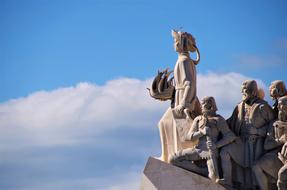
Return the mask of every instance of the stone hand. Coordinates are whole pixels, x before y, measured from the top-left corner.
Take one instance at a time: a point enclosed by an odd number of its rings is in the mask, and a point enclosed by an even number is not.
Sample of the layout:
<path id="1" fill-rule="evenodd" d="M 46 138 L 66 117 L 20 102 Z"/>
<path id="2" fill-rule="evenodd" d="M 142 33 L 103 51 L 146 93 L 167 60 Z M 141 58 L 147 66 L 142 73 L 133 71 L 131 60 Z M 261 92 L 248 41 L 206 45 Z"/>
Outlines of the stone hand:
<path id="1" fill-rule="evenodd" d="M 212 141 L 209 141 L 205 144 L 207 144 L 207 148 L 211 150 L 216 150 L 217 147 L 216 146 Z"/>
<path id="2" fill-rule="evenodd" d="M 284 164 L 286 163 L 286 157 L 284 157 L 279 151 L 278 153 L 278 157 L 280 161 Z"/>
<path id="3" fill-rule="evenodd" d="M 286 141 L 281 150 L 281 155 L 286 158 L 287 156 L 287 143 Z"/>
<path id="4" fill-rule="evenodd" d="M 285 134 L 281 136 L 278 140 L 278 142 L 282 143 L 282 145 L 285 141 L 286 143 L 286 138 Z"/>
<path id="5" fill-rule="evenodd" d="M 204 126 L 203 127 L 199 129 L 199 131 L 202 135 L 206 135 L 207 133 L 207 128 L 208 127 Z"/>
<path id="6" fill-rule="evenodd" d="M 177 114 L 182 114 L 184 109 L 184 106 L 180 105 L 179 105 L 175 107 L 175 110 Z"/>

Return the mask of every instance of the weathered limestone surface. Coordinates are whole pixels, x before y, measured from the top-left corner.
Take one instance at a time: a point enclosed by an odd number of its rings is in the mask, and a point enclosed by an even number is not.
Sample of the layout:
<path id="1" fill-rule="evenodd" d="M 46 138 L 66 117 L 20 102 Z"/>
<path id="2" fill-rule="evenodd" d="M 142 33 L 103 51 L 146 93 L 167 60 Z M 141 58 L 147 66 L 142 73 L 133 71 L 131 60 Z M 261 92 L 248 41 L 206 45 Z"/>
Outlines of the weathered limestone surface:
<path id="1" fill-rule="evenodd" d="M 145 167 L 141 183 L 141 190 L 199 190 L 225 190 L 225 188 L 220 185 L 213 182 L 209 179 L 188 171 L 164 162 L 152 157 L 150 157 Z"/>

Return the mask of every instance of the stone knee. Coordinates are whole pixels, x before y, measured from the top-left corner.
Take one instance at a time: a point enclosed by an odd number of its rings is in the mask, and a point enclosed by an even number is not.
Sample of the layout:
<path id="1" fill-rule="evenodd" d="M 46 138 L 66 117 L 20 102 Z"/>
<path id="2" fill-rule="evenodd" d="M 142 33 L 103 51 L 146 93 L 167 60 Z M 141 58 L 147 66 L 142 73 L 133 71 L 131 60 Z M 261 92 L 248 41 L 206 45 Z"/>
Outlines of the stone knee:
<path id="1" fill-rule="evenodd" d="M 227 148 L 222 148 L 220 152 L 220 156 L 223 161 L 229 161 L 231 159 L 229 151 Z"/>
<path id="2" fill-rule="evenodd" d="M 170 155 L 168 159 L 168 161 L 170 164 L 175 165 L 177 157 L 176 154 L 172 154 L 174 155 Z"/>
<path id="3" fill-rule="evenodd" d="M 169 156 L 168 160 L 170 164 L 175 165 L 177 165 L 182 159 L 182 152 L 181 151 L 177 153 L 173 153 L 175 154 Z"/>

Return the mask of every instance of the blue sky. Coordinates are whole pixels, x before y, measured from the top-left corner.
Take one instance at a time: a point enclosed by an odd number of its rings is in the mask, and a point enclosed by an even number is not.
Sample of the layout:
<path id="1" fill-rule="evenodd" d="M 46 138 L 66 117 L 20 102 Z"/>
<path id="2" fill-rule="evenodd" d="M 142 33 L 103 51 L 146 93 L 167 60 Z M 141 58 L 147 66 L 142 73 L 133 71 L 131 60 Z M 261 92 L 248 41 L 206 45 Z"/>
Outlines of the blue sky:
<path id="1" fill-rule="evenodd" d="M 222 72 L 239 71 L 250 76 L 260 78 L 268 83 L 275 79 L 287 79 L 282 68 L 286 68 L 286 41 L 287 27 L 286 22 L 287 14 L 285 10 L 287 5 L 286 1 L 217 1 L 145 1 L 141 0 L 75 1 L 50 1 L 46 0 L 34 1 L 0 0 L 0 11 L 1 26 L 0 35 L 0 85 L 1 89 L 0 101 L 25 96 L 35 91 L 46 89 L 50 90 L 62 86 L 69 86 L 81 81 L 89 81 L 101 84 L 108 80 L 123 76 L 144 79 L 151 77 L 158 68 L 173 67 L 176 56 L 172 48 L 171 29 L 181 27 L 195 35 L 202 55 L 202 61 L 198 69 L 201 72 L 215 71 Z M 249 68 L 249 64 L 241 64 L 240 59 L 243 55 L 250 59 L 254 57 L 265 60 L 264 67 L 253 67 Z M 281 62 L 278 65 L 272 62 Z"/>
<path id="2" fill-rule="evenodd" d="M 243 1 L 226 0 L 216 1 L 189 1 L 112 0 L 0 0 L 0 174 L 0 189 L 16 190 L 99 189 L 113 190 L 118 189 L 136 189 L 140 178 L 140 174 L 149 155 L 159 156 L 160 148 L 157 123 L 168 106 L 168 102 L 157 102 L 149 97 L 145 88 L 151 84 L 150 80 L 158 70 L 174 66 L 177 56 L 173 49 L 171 29 L 177 29 L 181 27 L 195 36 L 202 58 L 197 68 L 198 74 L 198 96 L 212 95 L 216 98 L 220 113 L 227 118 L 231 114 L 233 108 L 240 99 L 240 83 L 247 78 L 256 79 L 265 91 L 272 80 L 279 79 L 287 81 L 286 71 L 287 67 L 287 2 L 283 0 L 269 1 L 265 0 Z"/>

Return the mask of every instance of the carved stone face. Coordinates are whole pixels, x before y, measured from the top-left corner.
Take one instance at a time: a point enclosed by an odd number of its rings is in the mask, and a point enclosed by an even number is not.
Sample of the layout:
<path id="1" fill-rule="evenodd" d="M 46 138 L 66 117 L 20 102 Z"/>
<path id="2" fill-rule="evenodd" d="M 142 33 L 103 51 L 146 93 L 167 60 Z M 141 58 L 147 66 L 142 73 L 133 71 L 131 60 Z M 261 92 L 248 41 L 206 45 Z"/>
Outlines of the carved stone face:
<path id="1" fill-rule="evenodd" d="M 279 98 L 278 103 L 278 111 L 279 109 L 278 119 L 281 121 L 287 122 L 287 96 L 282 96 L 284 97 Z"/>
<path id="2" fill-rule="evenodd" d="M 174 39 L 174 47 L 175 51 L 180 53 L 185 52 L 189 52 L 187 51 L 194 52 L 197 50 L 195 40 L 192 35 L 186 32 L 178 31 L 176 31 L 172 30 L 172 35 Z"/>
<path id="3" fill-rule="evenodd" d="M 174 50 L 179 53 L 185 52 L 184 51 L 179 41 L 175 39 L 174 40 Z"/>
<path id="4" fill-rule="evenodd" d="M 213 97 L 206 97 L 204 98 L 203 98 L 201 102 L 201 106 L 203 114 L 208 114 L 215 113 L 217 110 L 217 108 L 215 100 Z"/>
<path id="5" fill-rule="evenodd" d="M 276 87 L 274 85 L 270 85 L 269 90 L 270 96 L 273 100 L 277 99 L 278 95 Z"/>
<path id="6" fill-rule="evenodd" d="M 248 80 L 244 82 L 243 83 L 241 89 L 242 96 L 242 100 L 245 101 L 247 101 L 257 96 L 258 90 L 256 81 L 252 80 Z"/>
<path id="7" fill-rule="evenodd" d="M 286 88 L 284 83 L 285 82 L 281 81 L 277 80 L 279 81 L 273 81 L 270 86 L 269 89 L 270 95 L 273 100 L 279 99 L 278 98 L 283 96 L 286 95 L 287 91 L 286 93 Z"/>

